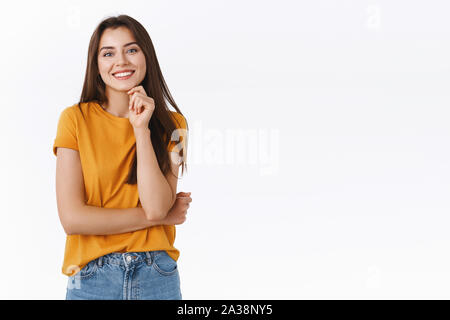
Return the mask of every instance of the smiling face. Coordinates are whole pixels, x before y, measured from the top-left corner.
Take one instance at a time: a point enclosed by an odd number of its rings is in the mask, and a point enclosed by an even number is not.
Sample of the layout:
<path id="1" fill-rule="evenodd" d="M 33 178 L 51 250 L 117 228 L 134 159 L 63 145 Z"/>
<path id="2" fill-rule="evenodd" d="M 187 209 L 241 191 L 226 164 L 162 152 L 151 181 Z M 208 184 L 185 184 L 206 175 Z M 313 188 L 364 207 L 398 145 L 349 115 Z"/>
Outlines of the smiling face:
<path id="1" fill-rule="evenodd" d="M 118 91 L 127 91 L 134 87 L 139 85 L 145 77 L 146 73 L 146 63 L 144 54 L 138 45 L 132 33 L 128 28 L 122 26 L 115 29 L 107 28 L 103 33 L 100 39 L 98 55 L 98 65 L 100 75 L 106 86 Z M 124 70 L 133 72 L 130 77 L 126 74 L 122 74 L 123 77 L 118 76 L 117 73 Z"/>

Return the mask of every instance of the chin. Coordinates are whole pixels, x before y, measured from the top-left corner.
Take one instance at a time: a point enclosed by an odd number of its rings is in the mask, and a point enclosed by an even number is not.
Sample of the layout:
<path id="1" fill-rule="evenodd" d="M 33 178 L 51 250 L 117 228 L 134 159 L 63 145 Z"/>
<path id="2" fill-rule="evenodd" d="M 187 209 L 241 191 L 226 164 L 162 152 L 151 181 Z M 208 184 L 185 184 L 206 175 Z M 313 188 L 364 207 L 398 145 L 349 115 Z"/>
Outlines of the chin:
<path id="1" fill-rule="evenodd" d="M 132 86 L 128 85 L 130 84 L 126 85 L 125 84 L 121 86 L 113 85 L 108 85 L 110 88 L 116 91 L 126 92 L 130 90 L 131 89 L 137 85 L 130 85 Z"/>

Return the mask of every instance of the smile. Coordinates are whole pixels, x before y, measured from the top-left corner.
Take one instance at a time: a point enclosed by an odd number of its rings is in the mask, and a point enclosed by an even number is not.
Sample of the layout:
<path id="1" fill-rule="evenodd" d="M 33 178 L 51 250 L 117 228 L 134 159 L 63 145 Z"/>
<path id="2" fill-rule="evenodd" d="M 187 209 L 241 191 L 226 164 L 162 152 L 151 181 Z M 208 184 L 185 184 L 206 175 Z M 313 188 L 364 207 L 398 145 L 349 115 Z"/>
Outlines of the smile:
<path id="1" fill-rule="evenodd" d="M 133 72 L 125 72 L 113 74 L 114 77 L 119 80 L 124 80 L 128 79 L 133 75 L 135 71 L 131 71 Z"/>

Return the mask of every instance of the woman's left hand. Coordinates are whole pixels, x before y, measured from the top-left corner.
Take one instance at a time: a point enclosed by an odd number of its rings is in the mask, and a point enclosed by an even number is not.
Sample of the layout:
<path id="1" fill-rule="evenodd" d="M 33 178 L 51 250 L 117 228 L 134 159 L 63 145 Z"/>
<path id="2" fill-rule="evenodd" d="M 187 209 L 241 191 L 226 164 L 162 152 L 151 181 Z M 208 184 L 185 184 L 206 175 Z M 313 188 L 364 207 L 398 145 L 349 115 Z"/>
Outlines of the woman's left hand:
<path id="1" fill-rule="evenodd" d="M 155 107 L 154 100 L 150 97 L 148 97 L 143 87 L 141 86 L 136 86 L 128 91 L 129 97 L 129 120 L 135 130 L 137 129 L 148 128 L 149 121 L 154 111 Z"/>

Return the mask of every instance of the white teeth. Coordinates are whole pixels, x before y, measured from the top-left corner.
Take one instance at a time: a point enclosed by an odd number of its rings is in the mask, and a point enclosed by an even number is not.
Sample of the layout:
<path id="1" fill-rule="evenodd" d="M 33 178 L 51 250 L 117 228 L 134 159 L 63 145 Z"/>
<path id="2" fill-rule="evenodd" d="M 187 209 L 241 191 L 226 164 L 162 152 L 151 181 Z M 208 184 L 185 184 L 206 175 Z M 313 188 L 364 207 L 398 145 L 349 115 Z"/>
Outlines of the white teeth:
<path id="1" fill-rule="evenodd" d="M 124 73 L 120 73 L 114 74 L 114 76 L 119 77 L 124 77 L 132 74 L 134 72 L 122 72 Z"/>

